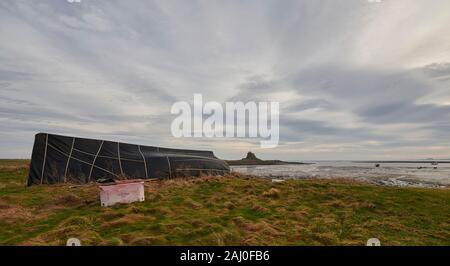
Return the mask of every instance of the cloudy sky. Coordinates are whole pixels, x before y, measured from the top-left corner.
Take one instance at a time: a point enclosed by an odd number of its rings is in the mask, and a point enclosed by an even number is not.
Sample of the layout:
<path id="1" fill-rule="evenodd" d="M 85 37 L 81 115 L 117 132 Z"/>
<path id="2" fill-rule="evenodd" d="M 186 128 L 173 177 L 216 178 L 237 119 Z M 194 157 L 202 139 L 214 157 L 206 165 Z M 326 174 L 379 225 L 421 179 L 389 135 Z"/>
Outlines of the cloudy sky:
<path id="1" fill-rule="evenodd" d="M 30 158 L 34 133 L 47 132 L 161 146 L 206 149 L 212 149 L 221 158 L 240 158 L 248 150 L 255 151 L 260 157 L 296 160 L 315 159 L 395 159 L 450 158 L 450 0 L 384 0 L 380 3 L 371 3 L 367 0 L 241 1 L 163 1 L 85 0 L 75 4 L 65 0 L 31 1 L 1 0 L 0 8 L 0 158 Z M 205 101 L 280 101 L 280 144 L 277 148 L 261 150 L 258 141 L 221 139 L 175 139 L 169 131 L 174 116 L 170 114 L 171 105 L 178 100 L 192 101 L 193 93 L 202 93 Z"/>

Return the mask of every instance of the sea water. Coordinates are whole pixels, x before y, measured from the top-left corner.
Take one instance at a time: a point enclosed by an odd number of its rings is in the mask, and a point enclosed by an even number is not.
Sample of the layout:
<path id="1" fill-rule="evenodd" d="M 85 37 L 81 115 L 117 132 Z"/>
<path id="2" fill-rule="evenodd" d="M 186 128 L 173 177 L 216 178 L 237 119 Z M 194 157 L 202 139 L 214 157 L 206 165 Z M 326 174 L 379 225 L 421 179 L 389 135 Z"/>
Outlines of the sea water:
<path id="1" fill-rule="evenodd" d="M 395 186 L 420 187 L 450 187 L 450 163 L 441 163 L 436 166 L 431 164 L 431 162 L 409 162 L 381 163 L 377 168 L 375 162 L 334 161 L 310 161 L 311 164 L 270 165 L 252 166 L 231 166 L 232 171 L 245 174 L 266 178 L 291 179 L 295 178 L 299 179 L 304 178 L 315 178 L 332 179 L 341 178 L 358 180 L 382 185 Z"/>

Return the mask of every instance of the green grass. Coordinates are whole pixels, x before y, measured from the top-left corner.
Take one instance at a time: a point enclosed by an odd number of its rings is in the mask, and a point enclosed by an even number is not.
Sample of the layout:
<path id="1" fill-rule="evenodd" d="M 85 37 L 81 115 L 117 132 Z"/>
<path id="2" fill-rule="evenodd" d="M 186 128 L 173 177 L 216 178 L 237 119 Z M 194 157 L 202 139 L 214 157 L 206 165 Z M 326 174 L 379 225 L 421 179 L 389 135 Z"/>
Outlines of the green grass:
<path id="1" fill-rule="evenodd" d="M 384 245 L 450 245 L 450 189 L 426 189 L 385 187 L 347 181 L 317 180 L 292 180 L 281 183 L 272 183 L 268 180 L 234 175 L 223 177 L 209 177 L 145 182 L 146 198 L 144 202 L 101 208 L 96 185 L 76 186 L 68 184 L 58 185 L 43 185 L 26 187 L 28 160 L 0 160 L 0 245 L 63 245 L 69 237 L 78 237 L 84 245 L 364 245 L 368 238 L 378 237 Z"/>

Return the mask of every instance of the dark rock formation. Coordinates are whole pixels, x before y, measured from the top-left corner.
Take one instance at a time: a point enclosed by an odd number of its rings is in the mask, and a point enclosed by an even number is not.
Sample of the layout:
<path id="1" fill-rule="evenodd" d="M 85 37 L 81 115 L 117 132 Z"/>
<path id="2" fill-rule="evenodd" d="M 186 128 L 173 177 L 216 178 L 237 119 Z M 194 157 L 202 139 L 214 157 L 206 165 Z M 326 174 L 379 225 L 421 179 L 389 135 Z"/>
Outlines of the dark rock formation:
<path id="1" fill-rule="evenodd" d="M 230 165 L 275 165 L 296 164 L 310 164 L 312 163 L 293 162 L 289 162 L 278 160 L 262 160 L 256 157 L 256 155 L 252 152 L 248 152 L 246 157 L 239 160 L 227 160 L 226 162 Z"/>

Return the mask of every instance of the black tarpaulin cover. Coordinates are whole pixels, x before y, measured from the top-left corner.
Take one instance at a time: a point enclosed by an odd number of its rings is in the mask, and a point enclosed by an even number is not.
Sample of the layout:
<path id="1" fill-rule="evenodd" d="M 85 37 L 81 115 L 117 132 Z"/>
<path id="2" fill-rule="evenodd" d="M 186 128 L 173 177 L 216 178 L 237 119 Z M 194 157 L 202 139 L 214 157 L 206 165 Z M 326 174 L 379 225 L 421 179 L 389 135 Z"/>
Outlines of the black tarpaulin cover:
<path id="1" fill-rule="evenodd" d="M 40 133 L 35 136 L 28 181 L 28 185 L 39 184 L 49 184 L 69 182 L 74 183 L 86 183 L 103 178 L 121 179 L 126 178 L 132 179 L 171 178 L 183 176 L 197 176 L 201 174 L 220 175 L 229 173 L 229 167 L 225 162 L 215 157 L 212 151 L 204 151 L 173 149 L 139 145 L 101 140 L 71 137 L 44 133 Z"/>

